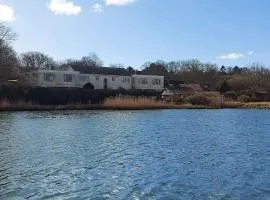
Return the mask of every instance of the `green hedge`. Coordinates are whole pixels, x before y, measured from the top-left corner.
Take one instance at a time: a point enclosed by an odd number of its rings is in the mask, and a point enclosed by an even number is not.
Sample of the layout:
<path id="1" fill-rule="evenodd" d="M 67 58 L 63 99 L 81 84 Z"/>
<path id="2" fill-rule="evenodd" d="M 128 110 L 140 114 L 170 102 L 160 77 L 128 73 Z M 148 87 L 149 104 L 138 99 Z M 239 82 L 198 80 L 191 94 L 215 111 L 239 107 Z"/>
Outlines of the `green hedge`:
<path id="1" fill-rule="evenodd" d="M 162 92 L 152 91 L 146 91 L 134 90 L 130 91 L 124 90 L 92 90 L 76 88 L 43 88 L 41 87 L 37 88 L 15 87 L 2 87 L 0 90 L 0 99 L 7 99 L 10 101 L 14 101 L 23 100 L 29 102 L 29 101 L 37 103 L 43 105 L 61 105 L 73 103 L 80 103 L 84 104 L 91 103 L 95 104 L 102 103 L 106 98 L 115 96 L 119 95 L 140 96 L 153 96 L 160 97 Z"/>

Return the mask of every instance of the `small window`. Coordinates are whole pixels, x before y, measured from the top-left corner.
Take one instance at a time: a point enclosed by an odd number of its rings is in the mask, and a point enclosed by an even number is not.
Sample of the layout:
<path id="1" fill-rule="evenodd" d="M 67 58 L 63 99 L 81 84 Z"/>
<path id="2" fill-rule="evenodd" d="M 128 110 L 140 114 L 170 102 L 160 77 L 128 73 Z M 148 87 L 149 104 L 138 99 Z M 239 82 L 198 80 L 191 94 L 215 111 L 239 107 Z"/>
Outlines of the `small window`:
<path id="1" fill-rule="evenodd" d="M 37 74 L 32 74 L 32 81 L 37 81 L 38 78 L 36 77 L 38 77 Z"/>
<path id="2" fill-rule="evenodd" d="M 122 82 L 124 83 L 128 82 L 129 84 L 130 80 L 131 79 L 124 77 L 126 78 L 122 78 Z"/>
<path id="3" fill-rule="evenodd" d="M 115 81 L 117 79 L 114 77 L 112 77 L 112 81 Z"/>
<path id="4" fill-rule="evenodd" d="M 160 85 L 161 84 L 161 80 L 159 79 L 153 79 L 152 82 L 153 85 Z"/>
<path id="5" fill-rule="evenodd" d="M 96 76 L 96 81 L 100 80 L 99 79 L 99 76 Z"/>
<path id="6" fill-rule="evenodd" d="M 51 82 L 53 82 L 55 79 L 55 74 L 53 73 L 45 73 L 44 76 L 44 81 Z"/>
<path id="7" fill-rule="evenodd" d="M 139 81 L 139 85 L 140 84 L 146 85 L 147 83 L 147 79 L 143 78 L 139 79 L 138 83 Z"/>
<path id="8" fill-rule="evenodd" d="M 64 82 L 72 82 L 72 74 L 64 74 Z"/>

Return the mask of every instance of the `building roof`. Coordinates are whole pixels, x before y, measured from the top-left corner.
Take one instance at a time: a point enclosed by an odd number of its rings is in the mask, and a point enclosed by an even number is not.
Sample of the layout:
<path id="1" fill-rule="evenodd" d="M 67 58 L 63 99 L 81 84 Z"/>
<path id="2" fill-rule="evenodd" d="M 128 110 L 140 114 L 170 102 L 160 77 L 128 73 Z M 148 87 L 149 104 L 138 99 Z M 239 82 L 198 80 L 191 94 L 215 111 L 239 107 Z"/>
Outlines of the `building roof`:
<path id="1" fill-rule="evenodd" d="M 119 68 L 103 67 L 91 67 L 82 65 L 78 65 L 74 64 L 75 65 L 71 65 L 72 69 L 81 73 L 82 74 L 98 74 L 109 75 L 113 75 L 130 76 L 131 74 L 131 73 L 127 71 L 127 70 L 123 68 Z"/>

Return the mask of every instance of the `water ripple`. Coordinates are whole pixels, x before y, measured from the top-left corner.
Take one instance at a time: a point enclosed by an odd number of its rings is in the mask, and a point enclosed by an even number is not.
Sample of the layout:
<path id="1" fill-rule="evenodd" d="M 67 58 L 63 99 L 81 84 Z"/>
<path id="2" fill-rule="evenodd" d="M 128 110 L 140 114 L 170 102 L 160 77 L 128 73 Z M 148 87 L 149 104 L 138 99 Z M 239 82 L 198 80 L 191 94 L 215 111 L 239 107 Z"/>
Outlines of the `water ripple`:
<path id="1" fill-rule="evenodd" d="M 129 199 L 255 199 L 270 199 L 270 134 L 269 111 L 257 110 L 162 110 L 158 111 L 72 111 L 0 113 L 0 199 Z"/>

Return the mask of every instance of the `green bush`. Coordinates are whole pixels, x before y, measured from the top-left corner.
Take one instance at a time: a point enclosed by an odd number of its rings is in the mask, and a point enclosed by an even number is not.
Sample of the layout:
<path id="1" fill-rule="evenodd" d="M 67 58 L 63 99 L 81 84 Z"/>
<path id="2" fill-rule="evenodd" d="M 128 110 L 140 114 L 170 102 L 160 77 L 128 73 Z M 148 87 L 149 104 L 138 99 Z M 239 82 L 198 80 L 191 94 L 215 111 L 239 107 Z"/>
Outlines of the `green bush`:
<path id="1" fill-rule="evenodd" d="M 238 98 L 239 101 L 242 102 L 250 102 L 251 98 L 249 96 L 245 95 L 240 95 Z"/>
<path id="2" fill-rule="evenodd" d="M 210 105 L 211 103 L 211 99 L 208 98 L 208 97 L 201 95 L 194 95 L 190 96 L 186 98 L 186 102 L 190 103 L 194 105 Z"/>

